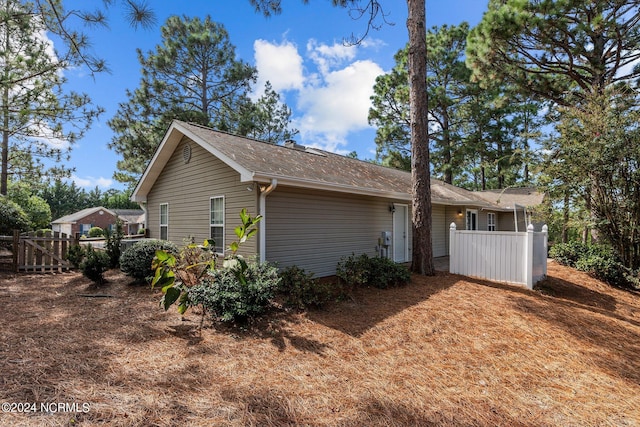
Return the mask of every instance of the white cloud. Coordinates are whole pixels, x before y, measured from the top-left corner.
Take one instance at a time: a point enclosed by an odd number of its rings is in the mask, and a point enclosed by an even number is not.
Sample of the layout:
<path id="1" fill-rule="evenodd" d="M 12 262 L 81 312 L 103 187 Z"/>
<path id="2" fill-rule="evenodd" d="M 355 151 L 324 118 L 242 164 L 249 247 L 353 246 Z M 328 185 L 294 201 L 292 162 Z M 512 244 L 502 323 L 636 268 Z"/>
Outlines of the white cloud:
<path id="1" fill-rule="evenodd" d="M 262 40 L 256 40 L 254 43 L 254 56 L 258 73 L 258 81 L 256 87 L 256 93 L 261 94 L 265 82 L 269 81 L 276 92 L 295 89 L 301 89 L 304 83 L 303 68 L 303 59 L 299 54 L 296 45 L 285 40 L 282 44 L 277 44 Z"/>
<path id="2" fill-rule="evenodd" d="M 373 93 L 373 88 L 376 77 L 384 72 L 379 65 L 369 60 L 357 61 L 342 69 L 328 73 L 323 80 L 323 85 L 307 88 L 301 92 L 298 102 L 298 109 L 303 111 L 303 115 L 295 121 L 295 125 L 300 130 L 303 137 L 326 139 L 327 149 L 335 151 L 335 144 L 343 144 L 349 132 L 361 130 L 369 126 L 367 119 L 369 109 L 371 105 L 370 97 Z"/>
<path id="3" fill-rule="evenodd" d="M 97 178 L 90 176 L 83 178 L 73 174 L 70 179 L 72 181 L 79 187 L 92 189 L 97 186 L 103 189 L 111 188 L 113 184 L 113 180 L 108 178 L 101 177 Z"/>
<path id="4" fill-rule="evenodd" d="M 60 150 L 63 152 L 67 151 L 71 145 L 69 141 L 64 139 L 58 138 L 53 136 L 53 132 L 48 128 L 40 127 L 39 131 L 41 136 L 33 137 L 31 138 L 36 141 L 40 144 L 55 149 Z"/>
<path id="5" fill-rule="evenodd" d="M 36 37 L 45 45 L 45 53 L 50 59 L 52 63 L 57 63 L 59 62 L 54 46 L 54 41 L 49 38 L 47 33 L 45 29 L 41 29 L 36 33 Z"/>
<path id="6" fill-rule="evenodd" d="M 309 56 L 317 65 L 321 74 L 325 75 L 329 73 L 331 68 L 338 66 L 345 61 L 351 61 L 355 58 L 357 50 L 356 46 L 346 46 L 341 43 L 335 43 L 331 46 L 324 44 L 319 44 L 316 40 L 312 39 L 307 42 L 307 51 Z"/>
<path id="7" fill-rule="evenodd" d="M 356 60 L 357 54 L 363 50 L 338 43 L 331 45 L 320 43 L 312 39 L 306 44 L 306 58 L 301 56 L 296 45 L 287 41 L 278 44 L 260 40 L 254 43 L 256 65 L 259 75 L 260 93 L 265 81 L 269 80 L 276 91 L 287 91 L 286 102 L 294 111 L 292 125 L 300 131 L 300 143 L 307 145 L 345 154 L 350 151 L 345 149 L 349 133 L 358 131 L 369 127 L 367 118 L 376 77 L 384 73 L 381 67 L 371 60 Z M 304 66 L 304 59 L 309 61 L 308 68 Z"/>

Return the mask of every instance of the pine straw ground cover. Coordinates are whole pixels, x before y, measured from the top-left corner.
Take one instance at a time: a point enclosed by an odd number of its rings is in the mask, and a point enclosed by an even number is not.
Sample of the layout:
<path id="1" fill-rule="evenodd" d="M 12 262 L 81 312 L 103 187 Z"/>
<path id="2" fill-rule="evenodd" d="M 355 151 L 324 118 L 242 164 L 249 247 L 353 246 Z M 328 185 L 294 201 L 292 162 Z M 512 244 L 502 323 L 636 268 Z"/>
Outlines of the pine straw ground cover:
<path id="1" fill-rule="evenodd" d="M 432 278 L 413 277 L 411 285 L 397 289 L 356 291 L 353 301 L 336 302 L 324 310 L 304 313 L 278 312 L 244 330 L 209 326 L 198 333 L 199 315 L 191 311 L 184 322 L 174 310 L 166 313 L 158 307 L 159 294 L 147 288 L 131 287 L 120 273 L 110 272 L 106 286 L 96 290 L 78 273 L 51 275 L 20 275 L 0 273 L 0 402 L 77 403 L 78 412 L 38 411 L 28 414 L 0 413 L 0 426 L 108 425 L 113 426 L 311 425 L 328 426 L 414 425 L 427 426 L 640 426 L 640 295 L 611 288 L 579 272 L 550 263 L 549 277 L 536 292 L 442 273 Z"/>

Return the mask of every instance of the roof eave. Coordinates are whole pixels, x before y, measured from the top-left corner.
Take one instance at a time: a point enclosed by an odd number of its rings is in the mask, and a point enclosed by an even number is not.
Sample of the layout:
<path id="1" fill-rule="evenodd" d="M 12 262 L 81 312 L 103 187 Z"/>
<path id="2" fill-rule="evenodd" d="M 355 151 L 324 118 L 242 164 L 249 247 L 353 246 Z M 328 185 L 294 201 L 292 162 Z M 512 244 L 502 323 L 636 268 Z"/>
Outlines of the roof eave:
<path id="1" fill-rule="evenodd" d="M 380 197 L 385 198 L 410 201 L 412 196 L 409 193 L 383 190 L 330 183 L 308 180 L 292 177 L 268 174 L 261 173 L 257 173 L 252 175 L 250 180 L 258 182 L 269 182 L 273 179 L 278 179 L 278 186 L 286 186 L 309 189 L 329 191 L 368 196 Z M 243 182 L 246 180 L 240 178 Z"/>

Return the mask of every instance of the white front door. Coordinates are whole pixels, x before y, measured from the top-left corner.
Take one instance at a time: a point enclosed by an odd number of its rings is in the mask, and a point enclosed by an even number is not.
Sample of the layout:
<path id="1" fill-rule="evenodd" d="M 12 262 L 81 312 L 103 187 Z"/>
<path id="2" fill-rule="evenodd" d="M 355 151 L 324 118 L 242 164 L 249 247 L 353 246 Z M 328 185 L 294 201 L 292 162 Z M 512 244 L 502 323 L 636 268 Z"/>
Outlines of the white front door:
<path id="1" fill-rule="evenodd" d="M 408 262 L 408 241 L 407 237 L 408 233 L 408 205 L 403 205 L 395 204 L 395 210 L 393 214 L 393 260 L 396 262 Z"/>

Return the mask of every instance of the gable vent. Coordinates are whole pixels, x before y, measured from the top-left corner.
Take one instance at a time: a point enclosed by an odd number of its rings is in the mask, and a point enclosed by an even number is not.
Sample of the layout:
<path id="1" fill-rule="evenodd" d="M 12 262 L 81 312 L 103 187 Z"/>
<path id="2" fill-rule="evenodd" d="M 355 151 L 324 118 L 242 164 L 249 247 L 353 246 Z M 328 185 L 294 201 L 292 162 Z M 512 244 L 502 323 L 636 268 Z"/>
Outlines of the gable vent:
<path id="1" fill-rule="evenodd" d="M 191 158 L 192 152 L 190 144 L 185 144 L 182 155 L 183 155 L 183 159 L 185 164 L 189 163 L 189 162 Z"/>

